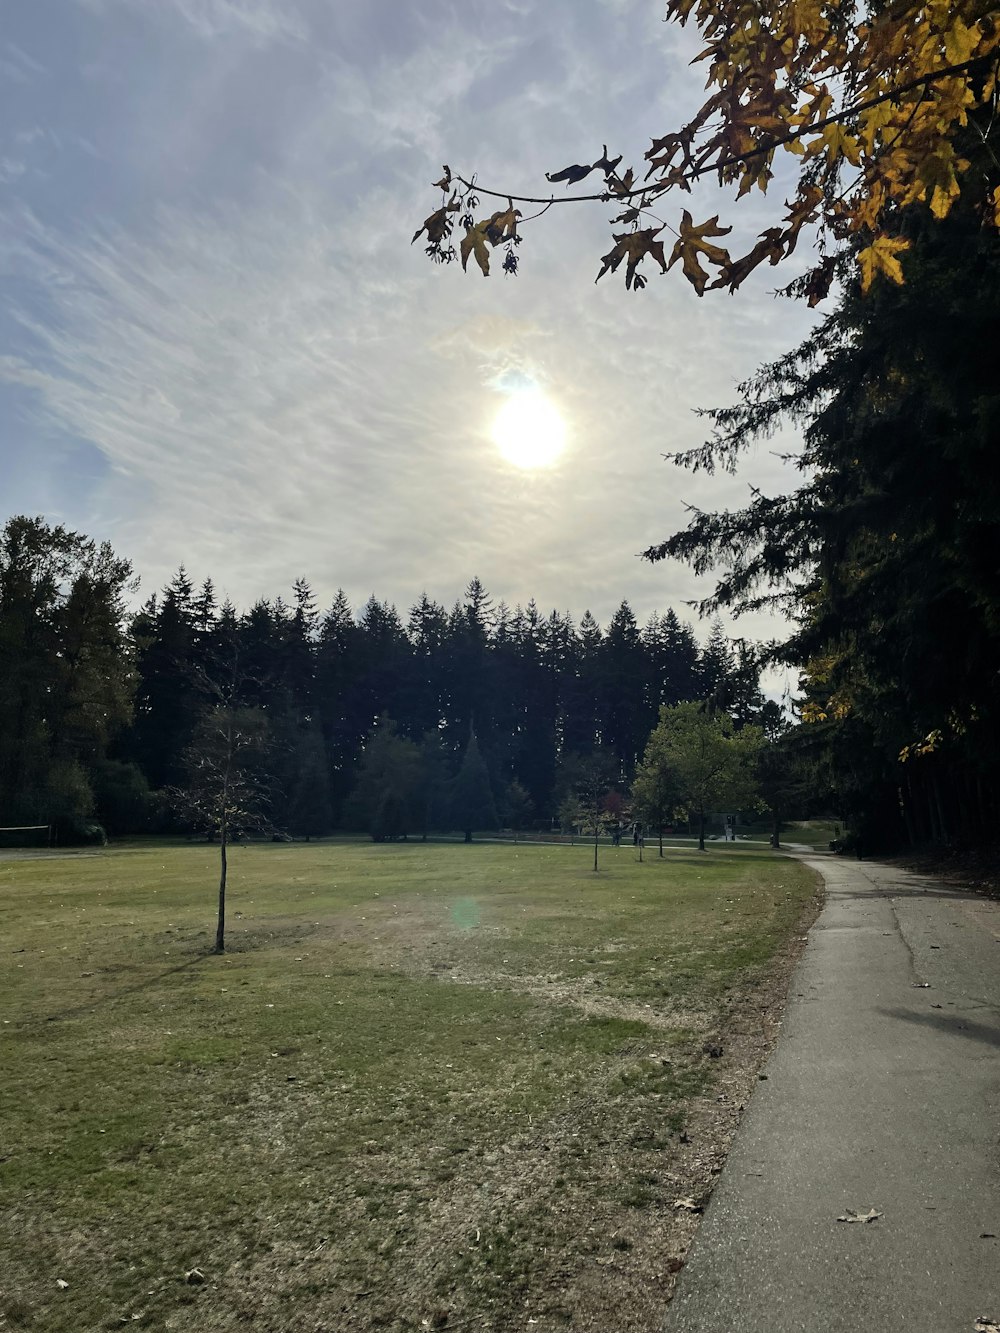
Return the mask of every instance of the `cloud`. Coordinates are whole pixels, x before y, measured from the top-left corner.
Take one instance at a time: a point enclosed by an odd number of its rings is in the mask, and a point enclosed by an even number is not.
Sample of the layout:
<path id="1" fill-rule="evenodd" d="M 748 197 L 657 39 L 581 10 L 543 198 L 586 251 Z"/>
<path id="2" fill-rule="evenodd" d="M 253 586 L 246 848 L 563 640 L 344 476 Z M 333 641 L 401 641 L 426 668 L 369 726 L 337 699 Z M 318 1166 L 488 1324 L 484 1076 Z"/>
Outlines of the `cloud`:
<path id="1" fill-rule="evenodd" d="M 27 165 L 23 160 L 6 157 L 0 157 L 0 184 L 9 184 L 15 181 L 27 171 Z"/>
<path id="2" fill-rule="evenodd" d="M 183 20 L 201 39 L 210 41 L 240 32 L 261 43 L 279 39 L 302 39 L 306 30 L 299 8 L 289 0 L 77 0 L 78 4 L 98 15 L 111 17 L 116 10 L 127 9 L 146 17 L 160 21 L 171 18 Z"/>
<path id="3" fill-rule="evenodd" d="M 423 590 L 448 602 L 478 573 L 496 598 L 595 612 L 605 623 L 624 596 L 644 615 L 698 594 L 687 568 L 644 565 L 635 554 L 685 522 L 682 500 L 709 508 L 743 503 L 745 482 L 679 474 L 661 455 L 700 443 L 704 430 L 692 410 L 729 400 L 734 382 L 805 333 L 808 316 L 767 299 L 763 279 L 736 298 L 697 299 L 674 272 L 636 297 L 608 279 L 592 284 L 608 231 L 603 213 L 557 208 L 526 237 L 518 280 L 433 269 L 408 239 L 435 202 L 430 186 L 444 160 L 480 170 L 483 183 L 532 182 L 604 141 L 643 152 L 644 135 L 676 70 L 650 6 L 558 0 L 544 7 L 507 4 L 482 23 L 475 13 L 432 3 L 401 10 L 373 3 L 332 11 L 337 28 L 289 63 L 268 63 L 279 89 L 262 82 L 259 60 L 244 68 L 224 53 L 226 92 L 185 103 L 182 126 L 147 124 L 120 171 L 145 154 L 158 170 L 164 142 L 199 142 L 197 170 L 174 148 L 162 195 L 142 208 L 55 217 L 22 207 L 6 219 L 16 332 L 0 365 L 0 378 L 32 393 L 40 433 L 62 430 L 92 442 L 111 466 L 71 522 L 112 539 L 155 587 L 183 560 L 199 578 L 209 574 L 239 602 L 287 590 L 293 578 L 307 574 L 324 599 L 342 584 L 357 604 L 373 591 L 405 606 Z M 315 28 L 319 11 L 273 0 L 86 0 L 92 23 L 109 25 L 122 9 L 183 23 L 199 37 L 245 31 L 253 42 L 288 42 Z M 517 472 L 500 458 L 488 435 L 500 385 L 538 382 L 567 418 L 571 443 L 560 465 L 542 473 Z M 249 99 L 271 127 L 267 158 L 238 137 L 248 122 L 231 119 Z M 788 474 L 765 452 L 753 462 L 753 478 L 767 488 L 786 484 Z M 198 79 L 211 92 L 213 52 Z M 648 51 L 634 35 L 649 15 Z M 199 187 L 182 189 L 185 164 Z"/>
<path id="4" fill-rule="evenodd" d="M 0 55 L 0 73 L 6 78 L 20 84 L 30 84 L 38 78 L 47 75 L 47 68 L 14 43 L 7 40 Z"/>

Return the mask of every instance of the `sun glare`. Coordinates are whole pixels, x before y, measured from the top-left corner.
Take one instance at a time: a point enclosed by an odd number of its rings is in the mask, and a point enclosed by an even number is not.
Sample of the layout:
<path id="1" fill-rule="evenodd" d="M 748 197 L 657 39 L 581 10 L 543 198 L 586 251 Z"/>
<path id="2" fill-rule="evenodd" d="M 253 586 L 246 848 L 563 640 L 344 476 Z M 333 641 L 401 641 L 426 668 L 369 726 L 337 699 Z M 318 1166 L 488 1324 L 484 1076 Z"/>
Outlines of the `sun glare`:
<path id="1" fill-rule="evenodd" d="M 519 390 L 510 394 L 497 413 L 492 428 L 492 437 L 504 458 L 518 468 L 530 470 L 551 466 L 564 450 L 566 442 L 566 425 L 558 410 L 542 392 L 534 388 Z"/>

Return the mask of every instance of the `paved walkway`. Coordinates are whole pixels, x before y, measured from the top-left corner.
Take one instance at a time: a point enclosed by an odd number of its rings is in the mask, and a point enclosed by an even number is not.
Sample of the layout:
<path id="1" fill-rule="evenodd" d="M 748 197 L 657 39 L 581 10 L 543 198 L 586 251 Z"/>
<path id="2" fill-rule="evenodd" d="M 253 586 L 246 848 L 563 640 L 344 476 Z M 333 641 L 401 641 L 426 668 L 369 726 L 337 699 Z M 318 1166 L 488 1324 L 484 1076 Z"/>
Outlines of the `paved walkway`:
<path id="1" fill-rule="evenodd" d="M 668 1312 L 666 1333 L 857 1333 L 972 1333 L 983 1316 L 1000 1324 L 1000 906 L 891 866 L 803 854 L 826 879 L 828 898 L 795 976 L 781 1038 L 748 1109 Z M 874 1209 L 883 1215 L 868 1223 L 838 1223 L 838 1216 Z"/>

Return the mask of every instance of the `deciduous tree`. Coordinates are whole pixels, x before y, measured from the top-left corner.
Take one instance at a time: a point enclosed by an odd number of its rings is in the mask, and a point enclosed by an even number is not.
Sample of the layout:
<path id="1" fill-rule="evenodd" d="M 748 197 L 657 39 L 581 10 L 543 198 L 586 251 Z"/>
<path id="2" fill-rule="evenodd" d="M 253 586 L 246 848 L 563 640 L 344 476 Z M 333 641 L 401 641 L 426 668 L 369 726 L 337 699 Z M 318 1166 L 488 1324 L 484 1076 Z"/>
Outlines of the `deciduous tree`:
<path id="1" fill-rule="evenodd" d="M 661 710 L 660 722 L 649 738 L 643 763 L 644 781 L 652 786 L 655 780 L 675 784 L 678 802 L 699 825 L 699 850 L 705 851 L 706 816 L 708 812 L 744 808 L 756 798 L 754 767 L 762 736 L 756 727 L 747 726 L 737 730 L 732 720 L 725 714 L 694 703 L 686 703 Z"/>
<path id="2" fill-rule="evenodd" d="M 269 742 L 266 716 L 259 710 L 220 702 L 208 707 L 201 716 L 186 755 L 186 782 L 172 791 L 174 807 L 182 819 L 219 841 L 220 859 L 217 922 L 214 952 L 224 953 L 225 941 L 228 848 L 232 837 L 243 832 L 266 831 L 271 827 L 267 764 Z"/>
<path id="3" fill-rule="evenodd" d="M 813 304 L 830 290 L 838 247 L 849 242 L 864 291 L 878 275 L 901 284 L 910 241 L 895 225 L 898 208 L 919 204 L 938 220 L 948 215 L 967 177 L 983 224 L 994 229 L 1000 221 L 1000 173 L 978 171 L 960 139 L 971 122 L 984 139 L 993 139 L 1000 18 L 985 0 L 912 0 L 860 8 L 851 0 L 773 0 L 765 5 L 739 0 L 667 0 L 666 19 L 696 28 L 704 45 L 695 61 L 706 65 L 708 98 L 689 120 L 655 136 L 638 169 L 603 151 L 546 176 L 562 192 L 516 194 L 510 186 L 443 168 L 440 204 L 418 231 L 432 260 L 447 262 L 457 257 L 452 238 L 457 223 L 465 234 L 460 245 L 463 269 L 471 254 L 488 277 L 491 249 L 503 248 L 505 272 L 516 271 L 525 226 L 557 203 L 600 201 L 613 208 L 613 244 L 602 258 L 597 279 L 624 266 L 625 288 L 645 287 L 650 264 L 663 273 L 677 264 L 696 292 L 739 287 L 760 264 L 778 265 L 795 251 L 804 230 L 817 229 L 820 260 L 794 288 Z M 733 255 L 721 240 L 733 230 L 716 215 L 698 220 L 686 207 L 663 218 L 666 196 L 708 175 L 735 191 L 736 201 L 769 188 L 779 153 L 793 158 L 797 177 L 791 197 L 778 204 L 749 251 Z M 601 183 L 594 192 L 566 195 L 565 190 L 593 176 Z"/>

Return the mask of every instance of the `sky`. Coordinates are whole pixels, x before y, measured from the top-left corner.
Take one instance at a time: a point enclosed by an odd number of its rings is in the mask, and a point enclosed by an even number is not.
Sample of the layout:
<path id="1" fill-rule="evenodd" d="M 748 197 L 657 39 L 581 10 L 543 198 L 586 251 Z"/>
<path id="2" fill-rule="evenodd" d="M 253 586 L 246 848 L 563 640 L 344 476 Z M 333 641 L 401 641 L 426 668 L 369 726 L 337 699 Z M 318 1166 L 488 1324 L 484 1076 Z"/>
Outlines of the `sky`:
<path id="1" fill-rule="evenodd" d="M 243 607 L 307 577 L 323 606 L 341 586 L 358 608 L 372 593 L 406 611 L 423 591 L 449 606 L 476 575 L 495 599 L 594 614 L 604 625 L 624 597 L 641 619 L 708 592 L 685 565 L 641 562 L 637 554 L 685 524 L 685 504 L 714 509 L 743 505 L 749 480 L 770 492 L 796 482 L 765 441 L 738 477 L 690 475 L 662 458 L 705 438 L 696 409 L 725 404 L 759 363 L 795 346 L 810 328 L 810 312 L 772 295 L 793 271 L 758 271 L 739 293 L 696 296 L 676 268 L 633 295 L 618 274 L 594 283 L 612 215 L 600 205 L 565 205 L 525 229 L 518 277 L 433 266 L 409 238 L 437 205 L 442 163 L 505 192 L 547 194 L 544 172 L 598 157 L 603 144 L 638 165 L 651 137 L 674 127 L 703 100 L 695 36 L 663 22 L 663 0 L 108 0 L 35 0 L 7 7 L 0 42 L 0 516 L 35 512 L 111 543 L 141 574 L 141 596 L 161 586 L 181 563 Z M 513 387 L 535 384 L 566 424 L 566 448 L 551 467 L 524 470 L 499 453 L 490 426 Z M 739 204 L 703 183 L 693 197 L 662 204 L 672 224 L 686 203 L 698 218 L 729 211 L 737 244 L 767 224 L 765 200 Z M 738 622 L 738 633 L 767 637 L 781 627 L 761 615 Z"/>

